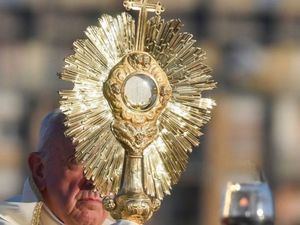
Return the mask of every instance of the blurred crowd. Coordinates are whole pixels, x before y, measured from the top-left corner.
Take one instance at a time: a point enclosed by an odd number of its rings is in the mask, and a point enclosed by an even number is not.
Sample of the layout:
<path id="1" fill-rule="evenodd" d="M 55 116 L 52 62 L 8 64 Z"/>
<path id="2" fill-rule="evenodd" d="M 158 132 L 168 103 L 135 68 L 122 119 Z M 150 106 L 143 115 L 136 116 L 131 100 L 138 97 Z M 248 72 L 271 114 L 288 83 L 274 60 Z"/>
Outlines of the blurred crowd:
<path id="1" fill-rule="evenodd" d="M 227 182 L 231 180 L 247 180 L 254 170 L 251 164 L 263 170 L 272 189 L 276 208 L 276 225 L 300 225 L 300 148 L 300 15 L 300 0 L 175 0 L 160 0 L 167 10 L 162 16 L 167 19 L 180 18 L 185 23 L 184 31 L 192 33 L 198 41 L 198 45 L 207 51 L 208 63 L 213 69 L 213 74 L 218 84 L 218 89 L 206 95 L 217 100 L 218 107 L 213 111 L 213 118 L 210 124 L 205 127 L 199 148 L 192 153 L 190 163 L 179 184 L 174 187 L 172 195 L 166 198 L 161 209 L 149 224 L 193 225 L 198 224 L 215 225 L 220 223 L 220 211 L 223 192 Z M 70 84 L 60 81 L 56 75 L 62 69 L 64 58 L 72 53 L 72 41 L 84 37 L 83 32 L 87 26 L 97 24 L 97 18 L 104 13 L 115 15 L 123 11 L 122 0 L 0 0 L 0 190 L 0 199 L 4 199 L 19 192 L 27 175 L 26 160 L 28 153 L 35 150 L 41 117 L 58 106 L 59 102 L 57 91 L 63 88 L 71 88 Z"/>

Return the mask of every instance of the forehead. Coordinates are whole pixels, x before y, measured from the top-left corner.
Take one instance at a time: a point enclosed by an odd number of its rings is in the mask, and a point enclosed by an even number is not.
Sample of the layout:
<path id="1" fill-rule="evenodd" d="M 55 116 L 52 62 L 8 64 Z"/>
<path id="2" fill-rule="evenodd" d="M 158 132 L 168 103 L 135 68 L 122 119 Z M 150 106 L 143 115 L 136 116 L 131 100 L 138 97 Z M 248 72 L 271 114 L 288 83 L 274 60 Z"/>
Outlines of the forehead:
<path id="1" fill-rule="evenodd" d="M 70 139 L 64 136 L 65 135 L 60 135 L 59 137 L 55 136 L 57 137 L 52 138 L 52 141 L 50 141 L 50 151 L 55 158 L 66 159 L 70 158 L 75 156 L 75 148 Z"/>
<path id="2" fill-rule="evenodd" d="M 50 155 L 61 158 L 68 158 L 75 155 L 75 149 L 73 144 L 72 143 L 71 139 L 65 136 L 65 131 L 66 129 L 64 123 L 65 119 L 65 115 L 61 112 L 54 112 L 49 114 L 48 114 L 43 121 L 41 127 L 40 133 L 40 137 L 39 150 L 42 151 L 49 151 L 45 153 L 50 153 Z"/>

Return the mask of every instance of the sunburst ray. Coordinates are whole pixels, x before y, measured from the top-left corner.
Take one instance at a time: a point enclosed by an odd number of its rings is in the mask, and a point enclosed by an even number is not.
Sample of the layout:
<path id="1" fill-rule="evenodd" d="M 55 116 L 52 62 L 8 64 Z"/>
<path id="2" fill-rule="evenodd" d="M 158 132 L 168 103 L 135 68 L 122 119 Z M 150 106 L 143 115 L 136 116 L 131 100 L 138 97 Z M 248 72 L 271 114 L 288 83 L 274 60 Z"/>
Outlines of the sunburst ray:
<path id="1" fill-rule="evenodd" d="M 61 109 L 67 116 L 66 126 L 68 127 L 66 134 L 71 137 L 76 145 L 76 159 L 84 164 L 84 171 L 87 178 L 93 180 L 97 188 L 101 194 L 106 195 L 112 193 L 117 193 L 120 187 L 125 152 L 114 136 L 110 129 L 113 118 L 109 105 L 103 95 L 103 83 L 107 78 L 109 73 L 112 68 L 124 55 L 133 50 L 134 44 L 135 28 L 134 21 L 128 13 L 123 13 L 114 18 L 106 14 L 100 18 L 98 26 L 89 26 L 85 33 L 88 39 L 74 41 L 74 48 L 75 54 L 66 58 L 66 64 L 60 76 L 64 80 L 71 81 L 74 85 L 73 90 L 64 90 L 60 92 L 61 99 L 60 101 Z"/>
<path id="2" fill-rule="evenodd" d="M 188 154 L 193 148 L 199 144 L 199 136 L 202 135 L 200 128 L 210 120 L 210 111 L 215 104 L 213 100 L 202 97 L 202 92 L 208 90 L 215 88 L 216 84 L 212 79 L 210 74 L 211 70 L 205 63 L 205 52 L 200 48 L 194 46 L 196 42 L 191 34 L 187 33 L 181 33 L 180 30 L 183 25 L 179 20 L 171 20 L 166 22 L 159 17 L 154 17 L 148 21 L 147 25 L 145 45 L 145 50 L 155 58 L 166 73 L 173 90 L 173 96 L 167 107 L 159 119 L 159 136 L 157 140 L 149 146 L 143 157 L 151 162 L 150 153 L 156 156 L 155 160 L 152 164 L 152 170 L 163 171 L 159 176 L 153 172 L 152 181 L 149 181 L 149 175 L 147 175 L 147 181 L 145 181 L 146 190 L 152 190 L 147 193 L 152 195 L 154 190 L 156 191 L 155 195 L 160 198 L 169 193 L 172 185 L 178 182 L 180 175 L 185 168 L 188 161 Z M 144 170 L 149 171 L 149 163 L 144 165 Z M 153 152 L 158 152 L 158 155 Z"/>

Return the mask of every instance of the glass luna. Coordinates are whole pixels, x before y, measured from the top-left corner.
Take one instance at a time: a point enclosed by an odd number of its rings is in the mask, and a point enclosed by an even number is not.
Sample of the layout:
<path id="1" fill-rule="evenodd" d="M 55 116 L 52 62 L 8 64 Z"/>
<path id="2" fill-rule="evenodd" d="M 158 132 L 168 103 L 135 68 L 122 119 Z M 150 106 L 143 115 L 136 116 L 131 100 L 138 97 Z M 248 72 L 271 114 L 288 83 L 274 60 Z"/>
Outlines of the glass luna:
<path id="1" fill-rule="evenodd" d="M 153 79 L 148 76 L 144 74 L 136 74 L 131 76 L 125 81 L 124 88 L 124 100 L 127 106 L 134 110 L 140 111 L 149 110 L 155 104 L 157 97 L 157 88 L 156 84 Z"/>

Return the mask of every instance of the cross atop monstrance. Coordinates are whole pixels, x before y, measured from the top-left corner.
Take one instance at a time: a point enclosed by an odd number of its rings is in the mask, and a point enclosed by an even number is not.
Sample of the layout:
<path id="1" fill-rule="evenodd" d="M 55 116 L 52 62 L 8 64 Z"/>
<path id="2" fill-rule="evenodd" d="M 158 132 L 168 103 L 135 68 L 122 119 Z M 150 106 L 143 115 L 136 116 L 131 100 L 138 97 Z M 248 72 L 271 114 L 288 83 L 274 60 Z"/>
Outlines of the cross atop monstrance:
<path id="1" fill-rule="evenodd" d="M 130 0 L 124 0 L 123 4 L 127 11 L 128 10 L 135 10 L 140 11 L 139 14 L 139 18 L 137 30 L 136 41 L 136 50 L 139 51 L 144 51 L 144 46 L 145 32 L 148 12 L 154 12 L 158 15 L 165 11 L 164 7 L 162 6 L 160 2 L 154 3 L 148 3 L 148 0 L 142 0 L 138 1 Z"/>

